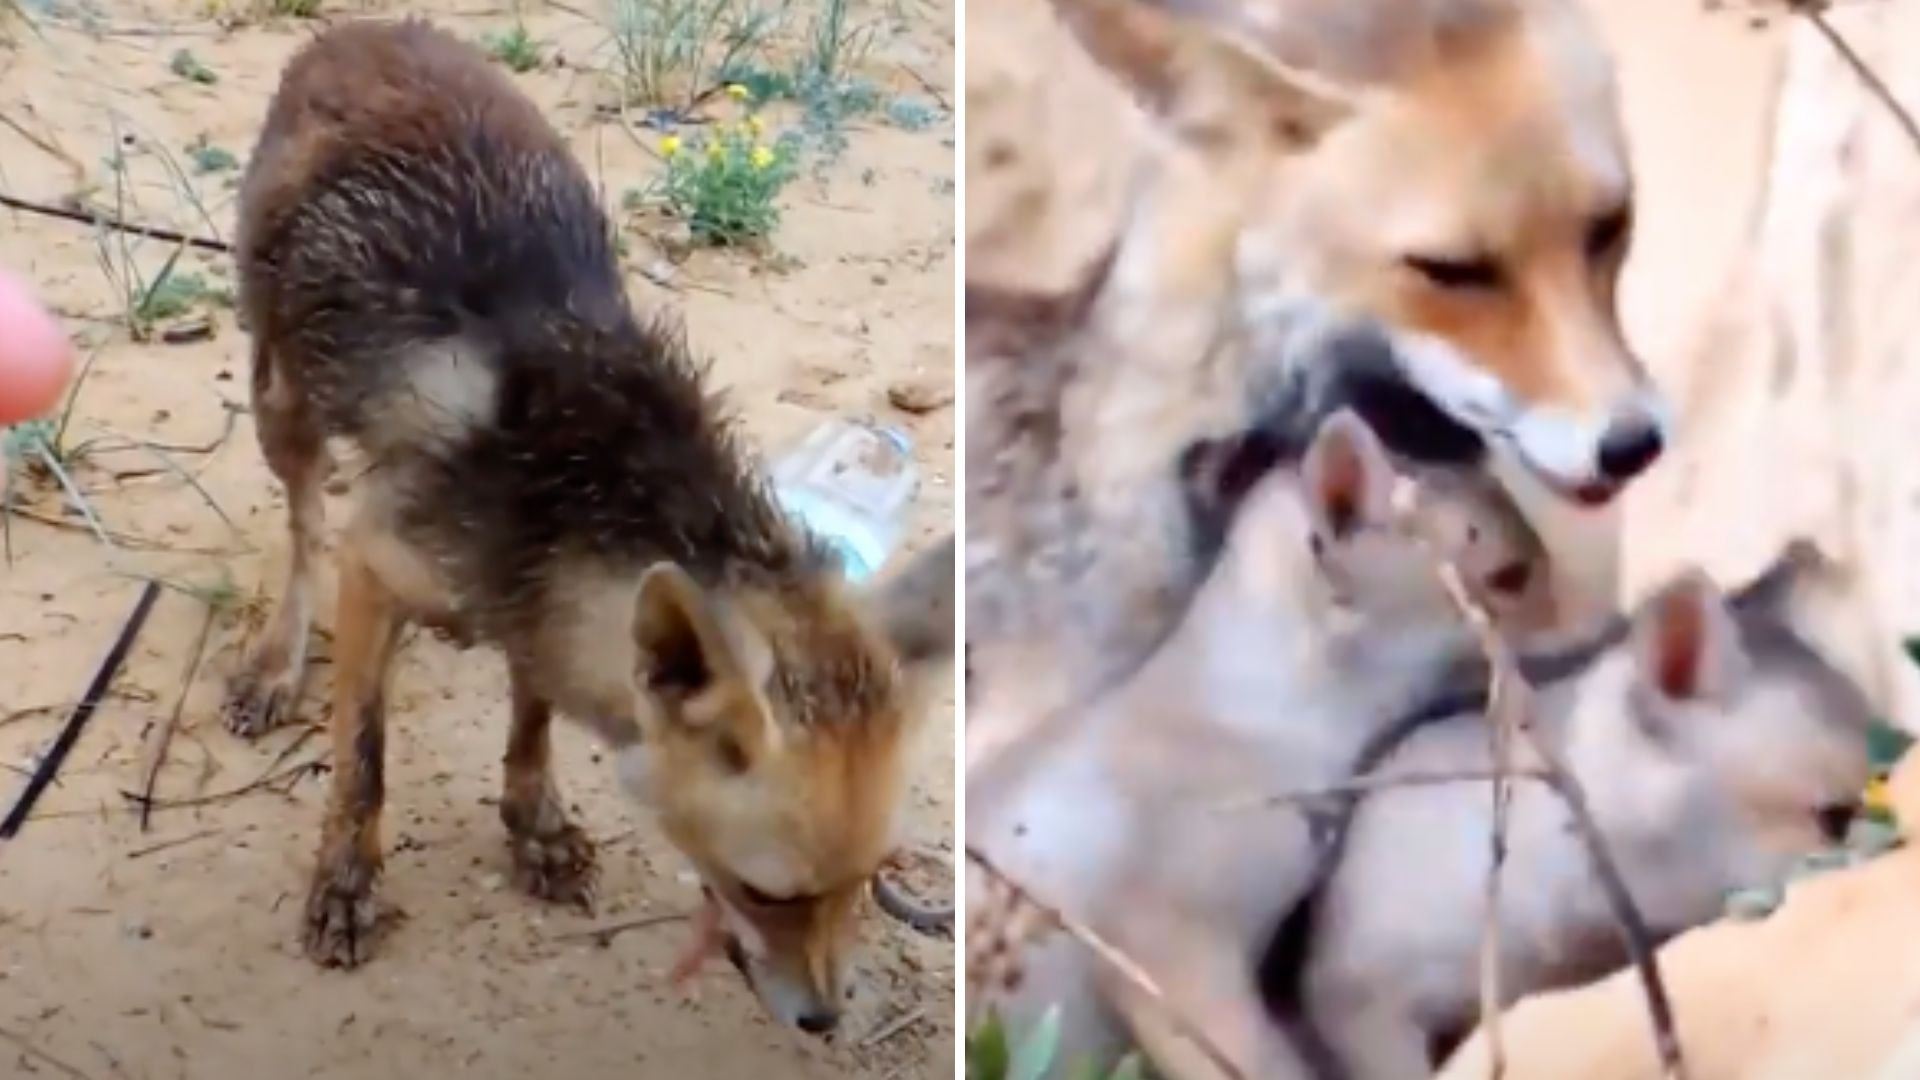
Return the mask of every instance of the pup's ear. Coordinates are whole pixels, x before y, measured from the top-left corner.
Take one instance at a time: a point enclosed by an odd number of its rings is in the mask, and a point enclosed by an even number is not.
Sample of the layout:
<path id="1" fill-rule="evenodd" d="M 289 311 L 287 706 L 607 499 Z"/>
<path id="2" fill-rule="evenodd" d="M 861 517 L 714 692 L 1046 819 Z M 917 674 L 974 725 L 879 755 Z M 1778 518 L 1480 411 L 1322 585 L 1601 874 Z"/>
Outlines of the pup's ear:
<path id="1" fill-rule="evenodd" d="M 758 706 L 756 692 L 771 674 L 772 652 L 764 637 L 748 621 L 732 612 L 724 599 L 707 592 L 679 565 L 664 561 L 651 567 L 642 575 L 633 628 L 638 657 L 638 679 L 668 721 L 732 736 L 739 750 L 751 753 L 766 735 L 767 718 Z"/>
<path id="2" fill-rule="evenodd" d="M 1390 514 L 1392 486 L 1397 473 L 1374 432 L 1350 409 L 1340 409 L 1322 425 L 1308 449 L 1303 468 L 1309 507 L 1317 531 L 1339 541 L 1364 525 L 1385 522 Z"/>
<path id="3" fill-rule="evenodd" d="M 1634 654 L 1640 679 L 1664 701 L 1679 703 L 1712 700 L 1728 693 L 1740 677 L 1747 661 L 1732 614 L 1717 585 L 1698 569 L 1686 571 L 1647 600 L 1636 615 L 1632 629 Z"/>
<path id="4" fill-rule="evenodd" d="M 1308 148 L 1350 111 L 1343 93 L 1328 81 L 1293 66 L 1258 32 L 1257 19 L 1234 3 L 1209 0 L 1054 0 L 1055 9 L 1091 56 L 1118 79 L 1173 134 L 1204 154 L 1237 147 L 1269 148 L 1285 154 Z"/>
<path id="5" fill-rule="evenodd" d="M 919 553 L 877 583 L 870 591 L 868 603 L 880 630 L 894 648 L 911 676 L 939 670 L 953 661 L 955 645 L 957 552 L 955 536 L 950 533 L 935 545 Z"/>

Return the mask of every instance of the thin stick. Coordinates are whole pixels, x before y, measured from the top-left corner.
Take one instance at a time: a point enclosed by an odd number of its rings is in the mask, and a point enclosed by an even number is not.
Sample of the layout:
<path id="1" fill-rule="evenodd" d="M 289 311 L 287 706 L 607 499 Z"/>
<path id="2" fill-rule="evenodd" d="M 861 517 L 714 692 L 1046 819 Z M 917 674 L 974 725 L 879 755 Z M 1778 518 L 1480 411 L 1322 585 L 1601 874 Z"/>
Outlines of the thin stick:
<path id="1" fill-rule="evenodd" d="M 578 931 L 557 934 L 551 939 L 557 941 L 591 940 L 601 947 L 605 947 L 618 935 L 627 931 L 689 920 L 692 916 L 687 912 L 669 912 L 655 914 Z"/>
<path id="2" fill-rule="evenodd" d="M 216 253 L 230 254 L 233 248 L 226 242 L 183 233 L 163 227 L 131 223 L 105 214 L 80 212 L 0 193 L 0 205 L 19 211 L 91 226 L 101 226 L 124 233 L 176 243 Z"/>
<path id="3" fill-rule="evenodd" d="M 1442 786 L 1460 783 L 1481 783 L 1502 778 L 1545 782 L 1550 779 L 1542 769 L 1515 767 L 1503 771 L 1497 767 L 1490 769 L 1463 769 L 1420 771 L 1361 776 L 1309 790 L 1296 790 L 1222 802 L 1211 808 L 1218 812 L 1246 812 L 1255 810 L 1294 806 L 1344 795 L 1366 794 L 1382 790 L 1406 787 Z"/>
<path id="4" fill-rule="evenodd" d="M 966 858 L 1009 889 L 1015 900 L 1043 912 L 1063 930 L 1089 950 L 1158 1007 L 1181 1033 L 1196 1044 L 1214 1066 L 1235 1080 L 1247 1080 L 1244 1074 L 1194 1021 L 1173 1005 L 1153 979 L 1130 958 L 1091 928 L 1064 913 L 1059 907 L 1040 900 L 1031 891 L 1004 872 L 981 851 L 968 845 L 965 850 Z"/>
<path id="5" fill-rule="evenodd" d="M 916 1006 L 876 1030 L 861 1041 L 861 1049 L 871 1049 L 897 1036 L 925 1018 L 925 1013 L 922 1007 Z"/>
<path id="6" fill-rule="evenodd" d="M 123 625 L 67 723 L 41 762 L 4 822 L 0 822 L 0 840 L 10 840 L 16 835 L 77 740 L 84 726 L 105 696 L 160 592 L 159 584 L 150 581 L 143 590 L 132 612 Z"/>
<path id="7" fill-rule="evenodd" d="M 1787 0 L 1789 10 L 1805 17 L 1828 42 L 1873 96 L 1885 106 L 1916 150 L 1920 152 L 1920 124 L 1899 101 L 1885 82 L 1863 59 L 1825 17 L 1828 0 Z"/>
<path id="8" fill-rule="evenodd" d="M 138 827 L 143 834 L 149 830 L 154 791 L 158 773 L 164 765 L 171 741 L 186 701 L 190 694 L 203 659 L 206 645 L 217 614 L 214 606 L 210 604 L 206 606 L 203 623 L 193 648 L 180 691 L 174 706 L 156 735 L 152 750 L 144 769 Z"/>
<path id="9" fill-rule="evenodd" d="M 215 829 L 207 829 L 181 837 L 155 843 L 129 852 L 126 857 L 131 860 L 145 857 L 203 839 L 209 838 L 220 834 L 221 830 Z"/>
<path id="10" fill-rule="evenodd" d="M 90 1080 L 88 1074 L 46 1052 L 22 1036 L 4 1027 L 0 1027 L 0 1038 L 12 1044 L 25 1056 L 49 1066 L 73 1080 Z"/>

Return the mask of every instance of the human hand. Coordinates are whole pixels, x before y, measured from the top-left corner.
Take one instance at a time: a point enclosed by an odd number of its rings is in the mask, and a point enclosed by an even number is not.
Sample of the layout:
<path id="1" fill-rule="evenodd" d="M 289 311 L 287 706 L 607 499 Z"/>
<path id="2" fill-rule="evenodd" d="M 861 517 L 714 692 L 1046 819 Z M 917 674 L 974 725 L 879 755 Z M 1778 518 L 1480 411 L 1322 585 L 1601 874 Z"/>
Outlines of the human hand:
<path id="1" fill-rule="evenodd" d="M 24 281 L 0 269 L 0 426 L 32 418 L 54 407 L 67 384 L 72 364 L 70 346 L 59 324 L 33 296 Z"/>

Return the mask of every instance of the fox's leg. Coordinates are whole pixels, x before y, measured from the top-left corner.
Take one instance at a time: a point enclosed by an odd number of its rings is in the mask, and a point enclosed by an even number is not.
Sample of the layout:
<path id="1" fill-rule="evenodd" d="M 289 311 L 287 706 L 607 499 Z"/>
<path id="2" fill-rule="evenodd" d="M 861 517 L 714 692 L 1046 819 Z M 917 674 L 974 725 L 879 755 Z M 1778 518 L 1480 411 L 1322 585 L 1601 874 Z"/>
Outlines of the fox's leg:
<path id="1" fill-rule="evenodd" d="M 591 909 L 597 874 L 594 846 L 585 834 L 569 821 L 553 779 L 551 765 L 551 704 L 532 693 L 527 678 L 517 671 L 512 676 L 512 721 L 504 761 L 504 784 L 499 813 L 509 833 L 517 884 L 536 897 Z"/>
<path id="2" fill-rule="evenodd" d="M 334 638 L 334 706 L 331 720 L 333 774 L 320 851 L 306 909 L 306 947 L 311 958 L 325 966 L 353 967 L 368 959 L 380 914 L 374 895 L 382 864 L 380 821 L 384 801 L 385 691 L 402 617 L 392 595 L 370 570 L 351 537 L 342 547 L 339 562 L 338 610 Z"/>
<path id="3" fill-rule="evenodd" d="M 256 345 L 252 394 L 257 434 L 267 465 L 282 484 L 287 495 L 290 544 L 289 568 L 273 614 L 230 685 L 224 711 L 227 725 L 234 733 L 250 737 L 266 732 L 291 717 L 303 686 L 313 608 L 314 581 L 324 535 L 323 485 L 333 465 L 323 437 L 309 409 L 283 373 L 275 370 L 276 357 L 262 345 Z"/>

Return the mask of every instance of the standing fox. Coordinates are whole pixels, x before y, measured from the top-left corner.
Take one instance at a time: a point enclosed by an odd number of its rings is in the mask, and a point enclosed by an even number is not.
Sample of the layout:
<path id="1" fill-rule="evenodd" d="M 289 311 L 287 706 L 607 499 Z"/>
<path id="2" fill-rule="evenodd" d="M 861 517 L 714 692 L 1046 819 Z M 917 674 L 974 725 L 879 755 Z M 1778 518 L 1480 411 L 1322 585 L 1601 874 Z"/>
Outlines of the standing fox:
<path id="1" fill-rule="evenodd" d="M 254 339 L 253 398 L 263 456 L 288 493 L 293 557 L 278 608 L 232 686 L 226 714 L 233 731 L 252 736 L 286 719 L 300 695 L 323 529 L 321 493 L 336 438 L 363 457 L 357 505 L 338 551 L 332 791 L 305 916 L 306 951 L 322 965 L 356 966 L 368 957 L 376 924 L 388 674 L 403 621 L 414 620 L 501 650 L 510 670 L 512 703 L 500 810 L 519 883 L 549 901 L 591 903 L 595 850 L 566 812 L 550 769 L 550 716 L 557 710 L 584 723 L 615 750 L 622 779 L 698 869 L 731 956 L 776 1018 L 817 1034 L 836 1025 L 860 900 L 892 843 L 919 720 L 918 680 L 951 658 L 952 545 L 865 597 L 848 590 L 827 550 L 787 521 L 744 456 L 677 329 L 635 316 L 624 294 L 607 221 L 580 166 L 536 109 L 470 47 L 421 22 L 346 24 L 306 46 L 287 67 L 244 181 L 238 218 L 241 300 Z"/>

